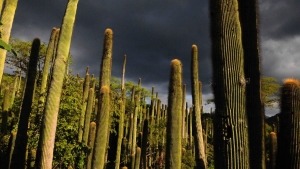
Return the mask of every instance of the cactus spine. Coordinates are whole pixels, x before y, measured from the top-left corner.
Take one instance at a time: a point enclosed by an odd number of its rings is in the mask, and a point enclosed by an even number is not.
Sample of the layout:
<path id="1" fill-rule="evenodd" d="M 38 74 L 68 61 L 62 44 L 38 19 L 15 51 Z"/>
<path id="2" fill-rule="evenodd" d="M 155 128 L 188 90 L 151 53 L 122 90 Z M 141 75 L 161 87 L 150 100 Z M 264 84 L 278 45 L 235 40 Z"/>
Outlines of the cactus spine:
<path id="1" fill-rule="evenodd" d="M 299 133 L 300 123 L 300 81 L 295 79 L 286 79 L 281 90 L 281 103 L 280 122 L 280 126 L 278 136 L 278 148 L 277 165 L 277 169 L 283 168 L 288 169 L 293 169 L 300 168 L 300 162 L 299 158 L 300 156 L 300 146 L 299 148 L 300 140 L 300 131 Z"/>
<path id="2" fill-rule="evenodd" d="M 37 168 L 46 169 L 51 169 L 52 167 L 53 153 L 58 114 L 63 83 L 65 72 L 66 66 L 67 61 L 69 54 L 74 23 L 77 9 L 77 5 L 79 0 L 69 0 L 67 6 L 63 20 L 60 32 L 54 65 L 53 66 L 53 71 L 48 94 L 46 99 L 46 103 L 44 111 L 43 123 L 41 127 L 41 132 L 39 141 L 41 146 L 38 150 L 37 163 L 36 162 Z"/>
<path id="3" fill-rule="evenodd" d="M 27 78 L 26 82 L 26 86 L 20 113 L 20 118 L 19 118 L 17 134 L 16 139 L 16 145 L 13 153 L 12 162 L 13 160 L 12 167 L 14 169 L 20 169 L 25 167 L 25 163 L 26 157 L 25 157 L 28 138 L 27 132 L 28 130 L 28 124 L 31 110 L 32 110 L 31 106 L 32 106 L 33 99 L 35 87 L 36 78 L 37 70 L 37 65 L 39 56 L 40 40 L 38 39 L 34 39 L 32 44 L 30 58 L 28 66 Z"/>
<path id="4" fill-rule="evenodd" d="M 200 93 L 200 87 L 198 77 L 198 50 L 196 45 L 192 45 L 192 57 L 191 64 L 192 72 L 191 76 L 192 92 L 193 112 L 193 123 L 194 139 L 195 151 L 196 149 L 195 155 L 196 167 L 200 169 L 206 169 L 207 164 L 206 159 L 206 155 L 204 149 L 204 143 L 202 129 L 201 117 L 202 97 L 202 93 Z"/>
<path id="5" fill-rule="evenodd" d="M 246 83 L 244 75 L 244 70 L 243 49 L 241 35 L 241 30 L 238 11 L 238 4 L 237 0 L 229 0 L 225 2 L 221 0 L 214 0 L 210 1 L 211 19 L 212 55 L 213 65 L 213 85 L 216 110 L 214 121 L 214 147 L 215 169 L 249 169 L 248 131 L 247 124 L 245 90 Z"/>
<path id="6" fill-rule="evenodd" d="M 6 0 L 4 4 L 3 12 L 1 14 L 1 21 L 0 21 L 2 25 L 0 25 L 1 35 L 1 39 L 8 44 L 10 36 L 13 22 L 15 14 L 16 8 L 17 8 L 18 0 Z M 1 84 L 4 69 L 6 56 L 7 51 L 3 49 L 0 49 L 0 82 Z M 1 7 L 0 10 L 2 9 Z"/>
<path id="7" fill-rule="evenodd" d="M 167 118 L 167 135 L 166 156 L 166 169 L 181 169 L 181 153 L 182 147 L 181 143 L 182 135 L 181 128 L 182 130 L 182 93 L 183 95 L 182 88 L 182 65 L 180 61 L 176 59 L 174 59 L 171 63 L 171 69 L 169 85 L 168 103 Z"/>
<path id="8" fill-rule="evenodd" d="M 99 108 L 98 109 L 96 121 L 97 126 L 96 133 L 96 137 L 95 141 L 93 158 L 92 163 L 92 168 L 103 169 L 105 165 L 105 157 L 107 148 L 107 144 L 109 136 L 109 129 L 110 107 L 110 81 L 111 77 L 112 59 L 113 34 L 113 31 L 110 29 L 106 29 L 105 32 L 103 52 L 102 60 L 101 64 L 100 81 L 99 86 L 101 87 L 100 91 L 100 95 L 98 103 Z"/>

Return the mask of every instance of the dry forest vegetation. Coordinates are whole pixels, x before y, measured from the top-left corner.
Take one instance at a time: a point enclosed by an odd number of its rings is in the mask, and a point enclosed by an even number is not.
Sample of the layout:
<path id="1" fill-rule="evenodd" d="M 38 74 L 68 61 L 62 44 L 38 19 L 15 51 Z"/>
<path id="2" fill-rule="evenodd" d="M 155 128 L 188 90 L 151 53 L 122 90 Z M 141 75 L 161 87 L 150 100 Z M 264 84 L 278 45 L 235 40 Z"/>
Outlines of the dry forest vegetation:
<path id="1" fill-rule="evenodd" d="M 188 169 L 192 168 L 203 169 L 300 169 L 299 129 L 300 119 L 298 115 L 300 108 L 300 81 L 296 79 L 287 79 L 281 87 L 273 77 L 261 77 L 259 42 L 257 23 L 257 2 L 238 0 L 210 0 L 210 11 L 212 51 L 213 81 L 214 102 L 216 109 L 209 112 L 203 112 L 202 86 L 198 72 L 198 47 L 191 43 L 191 64 L 184 67 L 191 70 L 190 79 L 192 98 L 192 106 L 186 103 L 186 86 L 183 78 L 183 65 L 179 59 L 170 60 L 168 103 L 163 105 L 155 88 L 145 89 L 140 78 L 135 82 L 125 81 L 126 73 L 126 62 L 131 62 L 125 55 L 120 79 L 111 76 L 113 60 L 113 30 L 108 28 L 104 31 L 103 42 L 103 52 L 99 77 L 92 76 L 87 66 L 85 76 L 74 75 L 69 68 L 73 57 L 70 48 L 78 0 L 68 0 L 60 28 L 53 28 L 47 44 L 43 43 L 37 38 L 30 43 L 10 37 L 11 30 L 18 0 L 0 0 L 1 13 L 0 66 L 0 79 L 1 83 L 0 94 L 0 169 L 20 169 L 24 168 L 53 169 L 63 168 L 124 169 L 162 169 Z M 272 117 L 265 117 L 264 107 L 271 105 L 280 101 L 280 113 Z M 3 73 L 5 63 L 14 73 Z"/>

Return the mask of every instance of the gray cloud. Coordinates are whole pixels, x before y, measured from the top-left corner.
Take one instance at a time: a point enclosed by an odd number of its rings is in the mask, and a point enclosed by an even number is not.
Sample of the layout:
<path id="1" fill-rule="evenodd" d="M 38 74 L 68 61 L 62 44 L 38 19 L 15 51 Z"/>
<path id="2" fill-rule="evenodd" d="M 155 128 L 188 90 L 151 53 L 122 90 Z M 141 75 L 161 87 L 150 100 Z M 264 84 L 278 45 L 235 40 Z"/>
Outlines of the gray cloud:
<path id="1" fill-rule="evenodd" d="M 136 81 L 141 77 L 144 86 L 150 89 L 154 85 L 164 96 L 167 92 L 167 86 L 169 78 L 170 61 L 175 58 L 182 60 L 184 71 L 184 78 L 189 92 L 191 47 L 193 43 L 199 46 L 199 54 L 200 78 L 204 86 L 203 91 L 206 97 L 212 97 L 210 83 L 212 76 L 210 53 L 209 20 L 208 1 L 198 0 L 183 1 L 179 0 L 168 0 L 164 1 L 154 0 L 149 1 L 145 0 L 136 1 L 132 0 L 121 1 L 113 0 L 96 1 L 92 0 L 80 0 L 73 35 L 71 52 L 73 56 L 73 73 L 83 73 L 86 66 L 90 66 L 91 72 L 98 76 L 100 69 L 104 30 L 109 27 L 113 29 L 114 33 L 113 66 L 113 76 L 121 77 L 123 55 L 127 54 L 127 61 L 126 76 L 128 80 Z M 260 22 L 263 65 L 263 74 L 280 78 L 284 77 L 291 73 L 300 70 L 290 65 L 299 62 L 298 57 L 300 52 L 298 48 L 300 32 L 299 26 L 300 14 L 300 1 L 296 0 L 265 0 L 260 2 Z M 38 37 L 47 43 L 52 27 L 60 25 L 62 20 L 67 1 L 51 1 L 29 0 L 19 2 L 12 33 L 13 37 L 28 40 Z"/>

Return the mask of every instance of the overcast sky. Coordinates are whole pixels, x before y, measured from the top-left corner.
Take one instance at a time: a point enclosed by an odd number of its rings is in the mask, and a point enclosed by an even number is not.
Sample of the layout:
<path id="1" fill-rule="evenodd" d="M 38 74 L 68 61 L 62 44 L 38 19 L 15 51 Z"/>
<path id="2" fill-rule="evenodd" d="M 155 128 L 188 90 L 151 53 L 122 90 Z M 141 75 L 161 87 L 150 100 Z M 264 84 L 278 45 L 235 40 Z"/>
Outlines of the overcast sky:
<path id="1" fill-rule="evenodd" d="M 138 78 L 142 78 L 142 85 L 150 90 L 153 85 L 165 104 L 169 78 L 170 61 L 176 57 L 183 62 L 184 80 L 190 93 L 190 70 L 191 48 L 192 44 L 196 44 L 199 49 L 199 55 L 200 79 L 203 83 L 204 99 L 212 97 L 211 82 L 212 76 L 210 50 L 211 42 L 209 35 L 209 19 L 208 0 L 150 0 L 128 0 L 124 1 L 116 0 L 80 0 L 78 7 L 73 35 L 71 51 L 73 58 L 72 70 L 74 74 L 79 73 L 83 75 L 86 66 L 90 66 L 91 74 L 99 75 L 104 31 L 108 27 L 114 31 L 113 58 L 113 76 L 121 77 L 123 55 L 127 54 L 126 80 L 137 82 Z M 262 70 L 262 75 L 275 77 L 281 82 L 283 78 L 292 77 L 299 78 L 300 66 L 300 0 L 264 0 L 259 4 L 260 12 L 260 27 Z M 12 31 L 12 37 L 25 40 L 31 40 L 37 37 L 47 44 L 52 27 L 59 27 L 63 17 L 67 0 L 48 0 L 44 1 L 38 0 L 20 0 L 18 6 Z"/>

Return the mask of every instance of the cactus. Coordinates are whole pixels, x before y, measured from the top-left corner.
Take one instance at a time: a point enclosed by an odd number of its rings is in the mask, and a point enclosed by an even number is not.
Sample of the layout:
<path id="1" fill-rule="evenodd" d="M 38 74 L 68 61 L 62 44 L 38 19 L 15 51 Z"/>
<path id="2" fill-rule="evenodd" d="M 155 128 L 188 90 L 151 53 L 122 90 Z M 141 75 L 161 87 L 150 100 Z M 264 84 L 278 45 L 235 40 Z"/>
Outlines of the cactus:
<path id="1" fill-rule="evenodd" d="M 144 120 L 143 129 L 142 139 L 141 154 L 141 159 L 142 167 L 140 168 L 145 169 L 147 168 L 147 159 L 146 154 L 147 156 L 146 150 L 147 152 L 148 136 L 148 128 L 149 130 L 148 123 L 148 119 L 146 119 Z"/>
<path id="2" fill-rule="evenodd" d="M 270 158 L 269 169 L 276 169 L 276 165 L 277 149 L 277 134 L 275 132 L 271 132 L 269 136 L 270 138 Z"/>
<path id="3" fill-rule="evenodd" d="M 141 152 L 141 148 L 139 147 L 136 148 L 136 153 L 135 162 L 134 169 L 140 169 L 140 164 Z"/>
<path id="4" fill-rule="evenodd" d="M 100 77 L 99 86 L 110 86 L 111 73 L 112 63 L 112 58 L 113 40 L 113 31 L 109 28 L 108 27 L 105 31 L 104 43 L 103 48 L 103 53 L 101 65 L 101 70 Z"/>
<path id="5" fill-rule="evenodd" d="M 2 11 L 1 15 L 1 19 L 0 21 L 2 25 L 0 25 L 1 35 L 1 39 L 6 43 L 10 42 L 9 41 L 10 36 L 13 22 L 15 14 L 16 8 L 17 8 L 18 0 L 5 0 L 3 10 L 0 9 Z M 5 63 L 6 55 L 7 51 L 3 49 L 0 49 L 0 85 L 1 83 L 3 74 Z"/>
<path id="6" fill-rule="evenodd" d="M 110 107 L 110 88 L 107 86 L 102 86 L 100 90 L 99 103 L 99 107 L 97 115 L 96 123 L 97 125 L 96 132 L 96 136 L 94 145 L 94 149 L 92 163 L 92 168 L 94 168 L 103 169 L 105 165 L 105 158 L 107 146 L 107 138 L 109 134 L 109 127 Z"/>
<path id="7" fill-rule="evenodd" d="M 8 124 L 8 118 L 9 114 L 8 116 L 11 107 L 10 106 L 11 92 L 7 87 L 4 92 L 4 96 L 2 106 L 2 115 L 1 128 L 1 132 L 4 136 L 7 132 Z"/>
<path id="8" fill-rule="evenodd" d="M 166 169 L 181 169 L 181 153 L 182 147 L 181 143 L 182 135 L 181 128 L 182 130 L 182 93 L 183 95 L 182 88 L 182 65 L 180 61 L 176 59 L 175 59 L 171 61 L 171 69 L 169 85 L 168 101 L 167 120 L 167 134 L 166 157 Z"/>
<path id="9" fill-rule="evenodd" d="M 82 104 L 80 118 L 79 122 L 78 135 L 78 142 L 81 142 L 82 140 L 84 130 L 85 118 L 85 114 L 86 114 L 88 98 L 90 86 L 90 76 L 88 72 L 89 72 L 89 67 L 87 67 L 86 70 L 86 75 L 84 80 L 83 89 Z M 87 141 L 87 137 L 85 139 L 85 141 Z M 89 124 L 89 122 L 85 123 L 88 124 Z M 87 133 L 86 132 L 86 137 L 87 135 Z M 89 130 L 85 131 L 88 132 L 88 131 Z"/>
<path id="10" fill-rule="evenodd" d="M 54 53 L 54 49 L 55 49 L 57 44 L 55 43 L 57 38 L 58 38 L 59 33 L 59 29 L 54 27 L 52 30 L 48 45 L 44 62 L 43 72 L 42 74 L 42 78 L 40 90 L 40 95 L 39 102 L 43 107 L 44 105 L 44 101 L 46 97 L 46 93 L 47 89 L 48 79 L 50 68 L 50 63 L 52 60 Z"/>
<path id="11" fill-rule="evenodd" d="M 278 136 L 278 148 L 277 165 L 277 169 L 283 168 L 288 169 L 293 169 L 300 168 L 300 159 L 299 161 L 300 153 L 300 146 L 299 148 L 300 140 L 300 131 L 299 133 L 300 123 L 300 81 L 295 79 L 286 79 L 281 90 L 281 109 L 280 116 L 280 126 Z"/>
<path id="12" fill-rule="evenodd" d="M 94 89 L 92 88 L 90 88 L 88 94 L 88 98 L 86 111 L 85 116 L 84 127 L 82 141 L 86 146 L 88 142 L 89 130 L 91 117 L 93 105 L 94 93 Z"/>
<path id="13" fill-rule="evenodd" d="M 186 138 L 186 131 L 185 133 L 186 129 L 185 127 L 186 123 L 185 121 L 186 119 L 186 106 L 185 108 L 186 104 L 186 84 L 184 84 L 183 87 L 183 94 L 182 109 L 183 113 L 182 120 L 182 138 Z"/>
<path id="14" fill-rule="evenodd" d="M 28 130 L 28 126 L 32 103 L 34 94 L 36 78 L 37 70 L 37 65 L 39 57 L 40 40 L 38 39 L 34 39 L 32 43 L 30 58 L 27 71 L 28 69 L 27 75 L 25 92 L 24 93 L 23 100 L 20 112 L 20 116 L 19 120 L 18 125 L 15 148 L 13 153 L 12 162 L 13 160 L 12 167 L 14 169 L 20 169 L 25 167 L 25 163 L 26 157 L 25 157 L 28 138 L 27 132 Z"/>
<path id="15" fill-rule="evenodd" d="M 139 79 L 138 86 L 138 88 L 134 104 L 135 105 L 133 119 L 133 126 L 132 139 L 131 150 L 131 154 L 135 155 L 136 151 L 136 139 L 137 135 L 136 137 L 137 131 L 137 120 L 139 112 L 140 104 L 140 99 L 141 95 L 140 91 L 141 83 L 141 79 Z"/>
<path id="16" fill-rule="evenodd" d="M 115 169 L 119 169 L 120 165 L 121 157 L 121 149 L 123 137 L 124 127 L 125 110 L 126 100 L 126 96 L 125 81 L 125 77 L 126 59 L 126 55 L 124 55 L 123 66 L 122 72 L 121 87 L 121 93 L 122 95 L 120 103 L 120 110 L 119 121 L 118 136 L 117 147 L 116 158 L 115 165 Z"/>
<path id="17" fill-rule="evenodd" d="M 87 156 L 86 169 L 91 169 L 92 165 L 92 161 L 93 153 L 95 138 L 96 130 L 96 124 L 95 122 L 91 122 L 90 125 L 89 132 L 88 145 L 90 149 L 90 150 Z"/>
<path id="18" fill-rule="evenodd" d="M 192 92 L 193 112 L 193 124 L 192 122 L 194 134 L 193 132 L 195 149 L 196 150 L 195 155 L 196 167 L 200 169 L 205 169 L 207 168 L 207 164 L 206 155 L 204 149 L 204 143 L 202 130 L 201 116 L 202 96 L 201 88 L 200 87 L 198 77 L 198 50 L 196 45 L 192 45 L 192 49 L 191 72 Z"/>
<path id="19" fill-rule="evenodd" d="M 13 131 L 14 132 L 11 132 L 10 138 L 9 140 L 7 153 L 5 159 L 3 160 L 4 164 L 3 165 L 4 169 L 10 169 L 12 162 L 12 157 L 15 146 L 15 142 L 17 133 Z M 1 164 L 0 166 L 2 166 Z"/>
<path id="20" fill-rule="evenodd" d="M 247 80 L 246 91 L 246 110 L 248 118 L 249 142 L 250 164 L 250 168 L 261 169 L 266 169 L 265 158 L 265 127 L 264 120 L 265 118 L 261 96 L 260 59 L 260 49 L 258 33 L 259 32 L 258 27 L 259 20 L 258 14 L 259 10 L 257 9 L 258 4 L 257 0 L 246 1 L 244 0 L 238 0 L 239 6 L 239 15 L 241 26 L 242 35 L 242 39 L 244 54 L 244 66 L 245 76 Z"/>
<path id="21" fill-rule="evenodd" d="M 49 169 L 52 168 L 53 153 L 58 114 L 63 83 L 64 77 L 64 73 L 66 68 L 66 64 L 69 54 L 74 23 L 77 9 L 77 5 L 79 0 L 69 0 L 67 6 L 61 27 L 60 34 L 57 47 L 55 61 L 53 67 L 52 76 L 51 80 L 44 110 L 43 123 L 41 127 L 41 130 L 39 142 L 39 146 L 37 150 L 37 163 L 36 161 L 37 168 L 45 169 L 45 168 Z"/>
<path id="22" fill-rule="evenodd" d="M 248 128 L 246 110 L 246 104 L 245 91 L 246 81 L 244 75 L 244 56 L 241 35 L 241 28 L 239 20 L 238 8 L 238 4 L 237 0 L 229 0 L 225 2 L 221 0 L 210 0 L 212 50 L 213 76 L 213 86 L 216 109 L 214 121 L 214 159 L 216 169 L 249 169 Z"/>

